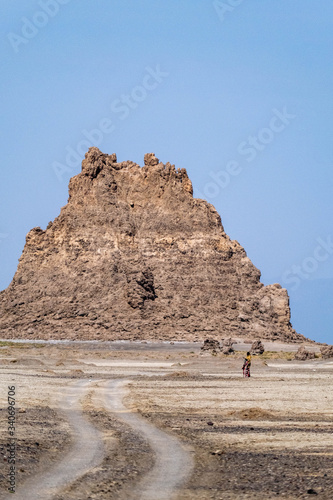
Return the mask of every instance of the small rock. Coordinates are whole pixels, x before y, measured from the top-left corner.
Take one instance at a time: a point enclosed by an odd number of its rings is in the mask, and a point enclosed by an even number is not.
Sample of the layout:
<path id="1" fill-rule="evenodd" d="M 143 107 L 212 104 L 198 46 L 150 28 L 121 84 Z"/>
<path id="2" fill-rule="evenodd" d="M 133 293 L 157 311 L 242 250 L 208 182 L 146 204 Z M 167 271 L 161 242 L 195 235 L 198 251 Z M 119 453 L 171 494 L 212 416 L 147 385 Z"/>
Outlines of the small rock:
<path id="1" fill-rule="evenodd" d="M 265 350 L 264 347 L 264 346 L 260 340 L 257 340 L 252 343 L 251 349 L 250 349 L 253 354 L 257 354 L 259 355 L 263 354 Z"/>
<path id="2" fill-rule="evenodd" d="M 328 345 L 320 348 L 320 351 L 323 359 L 326 359 L 333 358 L 333 345 Z"/>
<path id="3" fill-rule="evenodd" d="M 220 347 L 220 345 L 218 341 L 213 339 L 206 339 L 203 344 L 201 348 L 201 351 L 208 351 L 212 353 L 213 354 L 215 354 L 221 350 Z"/>
<path id="4" fill-rule="evenodd" d="M 227 339 L 223 339 L 222 341 L 222 345 L 221 350 L 223 354 L 227 355 L 234 354 L 233 344 L 236 342 L 231 338 Z"/>

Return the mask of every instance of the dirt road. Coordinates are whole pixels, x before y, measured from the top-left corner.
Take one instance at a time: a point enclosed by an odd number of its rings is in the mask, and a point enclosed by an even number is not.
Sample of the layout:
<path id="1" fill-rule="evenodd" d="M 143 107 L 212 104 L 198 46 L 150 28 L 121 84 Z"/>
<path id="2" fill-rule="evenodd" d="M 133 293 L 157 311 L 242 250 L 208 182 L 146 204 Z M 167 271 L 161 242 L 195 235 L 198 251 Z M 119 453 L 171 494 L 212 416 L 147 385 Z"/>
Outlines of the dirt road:
<path id="1" fill-rule="evenodd" d="M 112 382 L 108 385 L 105 396 L 107 408 L 128 425 L 136 432 L 141 433 L 148 441 L 150 446 L 154 453 L 155 463 L 153 468 L 141 481 L 135 488 L 132 498 L 134 500 L 168 500 L 175 497 L 177 490 L 186 480 L 191 474 L 193 467 L 193 462 L 189 451 L 186 451 L 177 438 L 158 429 L 136 414 L 130 411 L 124 406 L 122 401 L 128 391 L 126 386 L 130 382 L 126 380 Z"/>
<path id="2" fill-rule="evenodd" d="M 41 500 L 51 500 L 57 492 L 83 475 L 92 468 L 100 464 L 103 457 L 103 442 L 99 433 L 83 416 L 79 400 L 92 382 L 81 380 L 70 386 L 67 396 L 60 403 L 60 408 L 67 419 L 71 429 L 72 437 L 72 442 L 70 451 L 63 456 L 58 463 L 46 471 L 41 472 L 24 483 L 17 490 L 15 494 L 15 500 L 22 500 L 32 499 Z M 7 498 L 13 499 L 12 493 Z"/>

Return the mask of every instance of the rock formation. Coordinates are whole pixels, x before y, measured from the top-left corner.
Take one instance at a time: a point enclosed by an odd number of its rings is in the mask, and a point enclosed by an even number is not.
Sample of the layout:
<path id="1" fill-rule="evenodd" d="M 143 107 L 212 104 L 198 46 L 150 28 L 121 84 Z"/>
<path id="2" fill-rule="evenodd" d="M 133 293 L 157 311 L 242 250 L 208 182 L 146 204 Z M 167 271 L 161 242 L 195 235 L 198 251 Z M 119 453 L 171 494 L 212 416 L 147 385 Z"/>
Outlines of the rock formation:
<path id="1" fill-rule="evenodd" d="M 320 347 L 320 351 L 323 359 L 328 359 L 333 358 L 333 345 L 326 345 L 328 346 L 324 346 Z"/>
<path id="2" fill-rule="evenodd" d="M 222 341 L 221 350 L 222 354 L 228 355 L 233 354 L 235 353 L 233 346 L 235 342 L 233 339 L 229 338 L 230 339 L 223 339 Z"/>
<path id="3" fill-rule="evenodd" d="M 264 346 L 260 340 L 257 340 L 253 342 L 250 350 L 253 354 L 257 354 L 259 355 L 263 354 L 265 350 L 264 347 Z"/>
<path id="4" fill-rule="evenodd" d="M 145 155 L 143 168 L 130 161 L 118 163 L 115 154 L 107 155 L 92 147 L 82 161 L 82 172 L 70 180 L 68 204 L 61 209 L 60 215 L 43 230 L 38 227 L 30 231 L 15 275 L 9 287 L 0 293 L 0 334 L 2 338 L 131 339 L 194 339 L 249 336 L 286 341 L 301 341 L 305 338 L 295 332 L 290 323 L 289 297 L 286 290 L 277 284 L 265 286 L 260 282 L 260 272 L 252 263 L 239 243 L 230 239 L 225 232 L 219 215 L 212 205 L 203 200 L 193 198 L 192 184 L 185 169 L 177 169 L 169 163 L 163 164 L 152 153 Z"/>
<path id="5" fill-rule="evenodd" d="M 220 344 L 218 340 L 212 339 L 205 339 L 205 340 L 202 346 L 201 347 L 201 353 L 208 352 L 212 354 L 215 355 L 221 351 Z"/>
<path id="6" fill-rule="evenodd" d="M 300 346 L 298 350 L 295 354 L 295 355 L 294 359 L 296 360 L 303 361 L 316 358 L 315 357 L 315 353 L 311 351 L 306 350 L 304 346 Z"/>

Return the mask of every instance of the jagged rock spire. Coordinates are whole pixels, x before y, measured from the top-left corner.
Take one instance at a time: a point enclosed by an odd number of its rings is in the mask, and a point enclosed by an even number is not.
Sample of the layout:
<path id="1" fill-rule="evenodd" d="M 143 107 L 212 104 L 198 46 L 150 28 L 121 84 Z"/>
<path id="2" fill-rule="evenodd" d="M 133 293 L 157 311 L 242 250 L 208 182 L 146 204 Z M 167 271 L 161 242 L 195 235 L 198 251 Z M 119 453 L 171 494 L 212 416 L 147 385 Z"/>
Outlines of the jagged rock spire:
<path id="1" fill-rule="evenodd" d="M 194 199 L 192 184 L 185 169 L 177 169 L 170 163 L 163 164 L 153 153 L 145 154 L 143 168 L 131 161 L 119 163 L 115 154 L 105 155 L 97 148 L 90 148 L 83 161 L 81 173 L 70 180 L 68 204 L 62 208 L 60 215 L 44 230 L 36 227 L 28 233 L 24 250 L 11 285 L 0 294 L 0 335 L 4 338 L 25 338 L 127 339 L 142 338 L 165 339 L 194 339 L 244 336 L 296 341 L 302 337 L 293 330 L 290 323 L 289 299 L 286 291 L 276 284 L 265 287 L 260 281 L 260 274 L 237 241 L 231 241 L 224 231 L 220 217 L 215 208 L 204 200 Z"/>

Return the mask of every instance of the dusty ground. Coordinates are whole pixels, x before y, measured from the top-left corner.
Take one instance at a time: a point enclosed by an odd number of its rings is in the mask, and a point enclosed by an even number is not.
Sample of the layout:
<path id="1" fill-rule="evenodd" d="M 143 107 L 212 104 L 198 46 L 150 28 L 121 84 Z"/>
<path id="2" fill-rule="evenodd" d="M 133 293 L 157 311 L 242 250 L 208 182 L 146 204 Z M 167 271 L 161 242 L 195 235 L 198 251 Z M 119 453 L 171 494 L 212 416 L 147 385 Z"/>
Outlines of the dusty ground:
<path id="1" fill-rule="evenodd" d="M 0 498 L 15 498 L 8 493 L 8 472 L 7 389 L 15 384 L 17 413 L 16 438 L 16 500 L 20 499 L 28 491 L 32 491 L 35 498 L 62 500 L 154 498 L 160 500 L 168 498 L 183 499 L 231 499 L 316 498 L 331 499 L 333 489 L 333 390 L 333 360 L 322 360 L 319 356 L 313 361 L 297 362 L 292 359 L 298 346 L 267 345 L 270 351 L 254 358 L 251 379 L 242 379 L 242 351 L 230 357 L 200 354 L 199 344 L 115 343 L 0 344 L 1 403 L 0 412 L 0 451 L 1 455 Z M 169 462 L 165 443 L 155 449 L 150 438 L 139 430 L 135 419 L 144 420 L 153 436 L 158 429 L 175 438 L 172 451 L 175 457 L 179 450 L 186 457 L 188 470 L 187 477 L 173 483 L 168 475 L 177 473 Z M 89 432 L 96 432 L 97 453 L 89 445 L 78 448 L 78 442 L 91 439 Z M 117 404 L 110 388 L 117 381 L 127 389 L 123 394 L 119 391 Z M 169 489 L 156 491 L 162 481 L 169 483 Z M 135 415 L 132 423 L 123 418 L 123 414 Z M 239 349 L 246 350 L 248 345 L 238 344 Z"/>

